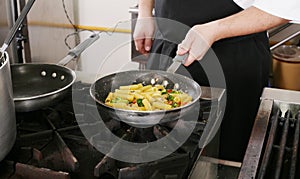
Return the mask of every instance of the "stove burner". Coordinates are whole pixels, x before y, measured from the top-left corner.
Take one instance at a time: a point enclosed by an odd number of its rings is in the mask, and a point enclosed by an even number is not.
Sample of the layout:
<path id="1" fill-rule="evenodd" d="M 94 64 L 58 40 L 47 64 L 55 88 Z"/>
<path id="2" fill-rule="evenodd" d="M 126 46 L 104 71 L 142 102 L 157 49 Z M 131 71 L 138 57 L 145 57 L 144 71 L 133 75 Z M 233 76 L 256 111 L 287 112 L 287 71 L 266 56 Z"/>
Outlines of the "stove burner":
<path id="1" fill-rule="evenodd" d="M 297 164 L 297 158 L 300 162 L 300 157 L 298 149 L 299 148 L 300 114 L 300 110 L 294 119 L 292 116 L 291 111 L 287 111 L 283 117 L 281 117 L 281 112 L 279 109 L 273 117 L 272 115 L 270 131 L 268 135 L 268 139 L 266 145 L 265 150 L 258 175 L 258 178 L 273 178 L 277 179 L 282 178 L 300 178 L 300 163 Z"/>
<path id="2" fill-rule="evenodd" d="M 261 98 L 262 99 L 260 105 L 255 121 L 250 138 L 239 175 L 239 178 L 256 178 L 260 179 L 265 178 L 283 179 L 288 178 L 292 179 L 296 178 L 300 178 L 300 152 L 299 148 L 300 128 L 300 93 L 296 91 L 277 89 L 269 88 L 265 88 Z"/>
<path id="3" fill-rule="evenodd" d="M 84 102 L 89 97 L 89 85 L 78 82 L 72 92 L 86 95 L 78 95 L 80 99 L 76 99 L 76 104 L 83 110 L 78 113 L 74 114 L 72 100 L 72 94 L 67 95 L 65 99 L 58 104 L 38 111 L 23 113 L 17 113 L 17 139 L 13 149 L 3 162 L 0 163 L 0 178 L 59 178 L 63 179 L 70 178 L 126 178 L 186 178 L 188 175 L 199 153 L 198 143 L 205 126 L 208 115 L 213 106 L 210 101 L 204 99 L 201 103 L 201 107 L 200 118 L 190 138 L 176 151 L 163 159 L 152 162 L 140 164 L 127 163 L 115 160 L 99 152 L 92 146 L 81 132 L 81 128 L 93 126 L 89 124 L 96 124 L 99 119 L 85 112 L 91 105 Z M 104 118 L 105 124 L 114 134 L 125 140 L 143 143 L 154 141 L 168 135 L 175 123 L 171 123 L 164 125 L 157 125 L 151 128 L 139 129 L 118 121 Z M 110 145 L 108 141 L 100 141 L 96 143 L 105 146 Z M 92 140 L 97 140 L 97 136 L 94 136 Z M 114 152 L 112 147 L 111 152 Z"/>

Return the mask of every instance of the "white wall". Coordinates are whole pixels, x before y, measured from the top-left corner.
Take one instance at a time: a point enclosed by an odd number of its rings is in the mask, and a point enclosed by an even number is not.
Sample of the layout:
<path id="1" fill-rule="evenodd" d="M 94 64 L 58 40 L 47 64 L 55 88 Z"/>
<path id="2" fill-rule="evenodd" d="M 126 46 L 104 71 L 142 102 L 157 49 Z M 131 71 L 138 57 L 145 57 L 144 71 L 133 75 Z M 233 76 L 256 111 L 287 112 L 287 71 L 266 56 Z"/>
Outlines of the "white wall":
<path id="1" fill-rule="evenodd" d="M 62 4 L 62 0 L 53 0 L 49 1 L 45 0 L 36 0 L 33 6 L 28 14 L 29 32 L 29 36 L 31 49 L 31 53 L 32 61 L 36 63 L 56 63 L 66 55 L 68 51 L 68 49 L 64 42 L 65 37 L 69 34 L 74 32 L 74 30 L 70 28 L 64 28 L 63 25 L 70 25 L 64 13 L 64 10 Z M 72 19 L 74 17 L 73 12 L 73 0 L 65 0 L 66 5 L 69 14 Z M 71 46 L 75 46 L 75 41 L 71 38 L 68 42 Z"/>
<path id="2" fill-rule="evenodd" d="M 93 45 L 82 54 L 81 59 L 81 70 L 93 73 L 108 74 L 117 71 L 121 69 L 137 68 L 137 63 L 131 63 L 130 48 L 131 33 L 108 32 L 108 33 L 103 32 L 100 36 L 100 40 L 96 41 Z M 105 27 L 112 28 L 116 27 L 116 30 L 131 30 L 131 25 L 130 21 L 131 15 L 128 11 L 129 7 L 135 6 L 138 0 L 89 0 L 88 2 L 81 0 L 77 0 L 78 2 L 77 10 L 78 14 L 78 23 L 84 26 L 97 27 Z M 83 41 L 90 33 L 85 32 L 80 36 Z"/>
<path id="3" fill-rule="evenodd" d="M 138 63 L 131 63 L 130 54 L 130 42 L 131 38 L 130 29 L 130 21 L 131 15 L 128 11 L 129 8 L 137 4 L 137 0 L 65 0 L 66 5 L 66 9 L 72 21 L 81 28 L 96 29 L 96 34 L 100 28 L 100 30 L 113 27 L 118 23 L 117 32 L 113 33 L 101 33 L 100 39 L 82 53 L 79 63 L 80 70 L 90 73 L 99 73 L 103 74 L 112 73 L 120 69 L 124 69 L 124 66 L 137 69 Z M 66 55 L 68 51 L 67 46 L 63 43 L 66 36 L 74 32 L 67 19 L 62 6 L 62 0 L 53 0 L 49 1 L 45 0 L 36 0 L 34 5 L 29 14 L 29 33 L 31 46 L 32 60 L 34 62 L 51 63 L 56 63 Z M 92 33 L 90 32 L 80 32 L 80 40 L 83 41 Z M 75 41 L 74 36 L 71 36 L 68 41 L 71 46 L 74 47 Z M 74 64 L 70 66 L 74 69 Z"/>

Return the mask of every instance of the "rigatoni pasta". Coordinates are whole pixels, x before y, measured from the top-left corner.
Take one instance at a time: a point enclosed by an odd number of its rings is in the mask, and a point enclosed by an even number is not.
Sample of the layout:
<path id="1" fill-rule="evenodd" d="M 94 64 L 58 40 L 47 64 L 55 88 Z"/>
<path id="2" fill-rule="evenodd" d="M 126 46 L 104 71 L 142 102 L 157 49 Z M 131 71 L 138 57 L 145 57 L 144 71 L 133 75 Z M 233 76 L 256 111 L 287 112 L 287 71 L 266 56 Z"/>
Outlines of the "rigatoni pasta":
<path id="1" fill-rule="evenodd" d="M 164 110 L 168 110 L 182 106 L 192 101 L 192 97 L 186 93 L 182 91 L 173 89 L 165 89 L 165 87 L 161 85 L 154 85 L 156 86 L 148 85 L 144 86 L 140 83 L 138 84 L 123 86 L 121 86 L 113 92 L 110 92 L 105 100 L 105 104 L 111 107 L 116 108 L 130 110 L 145 111 Z"/>

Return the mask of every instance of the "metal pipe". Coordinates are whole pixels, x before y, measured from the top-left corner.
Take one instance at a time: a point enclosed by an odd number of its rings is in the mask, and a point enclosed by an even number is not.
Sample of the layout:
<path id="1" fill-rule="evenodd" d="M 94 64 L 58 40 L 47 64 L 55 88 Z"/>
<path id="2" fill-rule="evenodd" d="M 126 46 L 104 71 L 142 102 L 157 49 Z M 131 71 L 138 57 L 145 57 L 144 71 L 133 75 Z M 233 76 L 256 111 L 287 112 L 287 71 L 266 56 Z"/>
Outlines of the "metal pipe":
<path id="1" fill-rule="evenodd" d="M 298 36 L 299 34 L 300 36 L 300 31 L 298 31 L 288 37 L 279 42 L 271 47 L 270 46 L 270 50 L 273 50 L 286 42 Z"/>
<path id="2" fill-rule="evenodd" d="M 138 14 L 139 10 L 137 6 L 133 6 L 135 7 L 130 7 L 128 11 L 130 12 L 128 13 L 137 14 Z"/>
<path id="3" fill-rule="evenodd" d="M 18 29 L 25 18 L 29 11 L 33 5 L 35 1 L 36 0 L 29 0 L 23 9 L 22 9 L 21 13 L 18 18 L 11 30 L 10 30 L 8 35 L 5 40 L 3 46 L 2 44 L 1 50 L 5 51 L 6 49 L 9 45 L 13 39 Z"/>
<path id="4" fill-rule="evenodd" d="M 274 29 L 269 31 L 269 37 L 272 37 L 277 34 L 283 30 L 284 30 L 290 26 L 292 25 L 292 23 L 289 23 L 285 24 Z"/>

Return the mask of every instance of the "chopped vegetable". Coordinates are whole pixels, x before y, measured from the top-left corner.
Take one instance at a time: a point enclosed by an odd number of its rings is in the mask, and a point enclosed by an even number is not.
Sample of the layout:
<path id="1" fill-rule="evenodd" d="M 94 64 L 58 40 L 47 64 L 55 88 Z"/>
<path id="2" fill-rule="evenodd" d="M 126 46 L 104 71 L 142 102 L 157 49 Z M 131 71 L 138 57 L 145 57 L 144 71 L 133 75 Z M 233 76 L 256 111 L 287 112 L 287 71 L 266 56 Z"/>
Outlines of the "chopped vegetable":
<path id="1" fill-rule="evenodd" d="M 167 91 L 164 91 L 161 93 L 162 95 L 167 94 Z"/>
<path id="2" fill-rule="evenodd" d="M 137 103 L 139 107 L 143 107 L 145 105 L 142 103 L 143 99 L 137 99 Z"/>
<path id="3" fill-rule="evenodd" d="M 178 103 L 174 102 L 173 101 L 172 106 L 174 108 L 179 106 Z"/>
<path id="4" fill-rule="evenodd" d="M 117 98 L 111 100 L 110 103 L 124 103 L 128 104 L 130 102 L 128 100 L 120 98 L 121 97 L 117 97 Z"/>
<path id="5" fill-rule="evenodd" d="M 170 95 L 168 95 L 167 98 L 168 101 L 173 101 L 174 100 L 174 96 Z"/>

